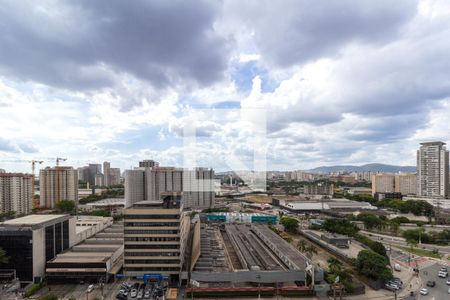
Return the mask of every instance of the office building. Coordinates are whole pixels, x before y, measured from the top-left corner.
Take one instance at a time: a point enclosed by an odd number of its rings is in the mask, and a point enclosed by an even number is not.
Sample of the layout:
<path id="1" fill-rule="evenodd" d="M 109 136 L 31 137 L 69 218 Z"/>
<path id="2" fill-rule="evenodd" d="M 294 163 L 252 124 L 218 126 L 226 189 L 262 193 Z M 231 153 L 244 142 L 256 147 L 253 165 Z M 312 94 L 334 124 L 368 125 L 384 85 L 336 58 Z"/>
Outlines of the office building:
<path id="1" fill-rule="evenodd" d="M 417 152 L 418 192 L 418 196 L 438 198 L 446 198 L 449 194 L 449 153 L 445 146 L 445 143 L 441 142 L 428 142 L 424 143 L 421 143 L 421 146 Z"/>
<path id="2" fill-rule="evenodd" d="M 376 174 L 372 175 L 372 194 L 379 193 L 390 193 L 395 191 L 395 175 L 393 174 Z"/>
<path id="3" fill-rule="evenodd" d="M 33 186 L 34 176 L 29 174 L 13 173 L 0 173 L 0 213 L 14 212 L 17 214 L 29 214 L 33 208 Z"/>
<path id="4" fill-rule="evenodd" d="M 395 192 L 400 193 L 403 195 L 416 195 L 417 193 L 417 186 L 418 184 L 417 179 L 417 175 L 415 174 L 399 174 L 395 175 Z"/>
<path id="5" fill-rule="evenodd" d="M 78 172 L 71 167 L 59 166 L 52 168 L 47 167 L 47 168 L 40 170 L 40 208 L 54 208 L 56 203 L 62 200 L 70 200 L 78 202 Z"/>
<path id="6" fill-rule="evenodd" d="M 189 233 L 189 216 L 182 212 L 181 195 L 178 193 L 164 193 L 159 201 L 143 201 L 134 203 L 132 208 L 125 209 L 123 214 L 124 220 L 124 274 L 133 276 L 140 275 L 147 273 L 159 273 L 165 275 L 170 275 L 171 281 L 178 282 L 181 270 L 183 265 L 186 243 Z"/>
<path id="7" fill-rule="evenodd" d="M 64 251 L 74 244 L 76 218 L 66 215 L 29 215 L 27 216 L 6 221 L 0 224 L 0 247 L 5 251 L 10 260 L 5 264 L 0 264 L 0 269 L 15 269 L 17 277 L 23 282 L 39 282 L 44 278 L 46 262 L 52 259 L 58 254 Z"/>
<path id="8" fill-rule="evenodd" d="M 95 179 L 95 185 L 98 186 L 102 187 L 105 186 L 105 176 L 102 174 L 96 174 Z"/>
<path id="9" fill-rule="evenodd" d="M 84 166 L 77 169 L 78 173 L 78 178 L 80 181 L 87 182 L 89 181 L 89 168 L 88 166 Z"/>
<path id="10" fill-rule="evenodd" d="M 182 193 L 184 207 L 199 209 L 208 208 L 213 206 L 215 197 L 213 181 L 214 177 L 214 169 L 199 168 L 194 170 L 184 170 L 180 168 L 166 167 L 156 167 L 152 168 L 146 167 L 144 168 L 138 168 L 134 170 L 127 170 L 125 173 L 125 192 L 126 206 L 128 207 L 137 202 L 147 200 L 156 201 L 160 200 L 161 195 L 166 192 L 177 192 Z"/>
<path id="11" fill-rule="evenodd" d="M 139 162 L 139 168 L 149 168 L 158 167 L 159 165 L 159 163 L 153 160 L 144 160 Z"/>

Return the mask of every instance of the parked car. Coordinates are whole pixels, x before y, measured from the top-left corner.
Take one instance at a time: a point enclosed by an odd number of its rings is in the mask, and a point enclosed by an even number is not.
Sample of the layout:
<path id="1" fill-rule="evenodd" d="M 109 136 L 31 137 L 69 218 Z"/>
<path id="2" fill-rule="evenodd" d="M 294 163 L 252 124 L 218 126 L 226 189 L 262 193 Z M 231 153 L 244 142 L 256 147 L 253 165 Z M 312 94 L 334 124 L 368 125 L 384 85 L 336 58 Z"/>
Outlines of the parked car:
<path id="1" fill-rule="evenodd" d="M 130 295 L 131 298 L 136 298 L 137 294 L 137 290 L 133 287 L 131 290 Z"/>
<path id="2" fill-rule="evenodd" d="M 445 282 L 447 283 L 445 284 L 450 285 L 450 279 Z"/>
<path id="3" fill-rule="evenodd" d="M 446 272 L 439 271 L 438 275 L 439 276 L 437 277 L 444 278 L 448 277 L 448 273 Z"/>
<path id="4" fill-rule="evenodd" d="M 90 284 L 87 289 L 87 293 L 93 292 L 91 291 L 94 289 L 94 285 L 92 284 Z"/>
<path id="5" fill-rule="evenodd" d="M 427 281 L 426 285 L 429 287 L 434 287 L 436 284 L 436 282 L 434 281 Z"/>
<path id="6" fill-rule="evenodd" d="M 124 295 L 120 293 L 116 295 L 116 299 L 121 300 L 127 300 L 127 296 Z"/>
<path id="7" fill-rule="evenodd" d="M 421 289 L 420 290 L 420 294 L 423 295 L 428 295 L 429 291 L 428 293 L 428 289 L 424 288 L 423 288 Z"/>

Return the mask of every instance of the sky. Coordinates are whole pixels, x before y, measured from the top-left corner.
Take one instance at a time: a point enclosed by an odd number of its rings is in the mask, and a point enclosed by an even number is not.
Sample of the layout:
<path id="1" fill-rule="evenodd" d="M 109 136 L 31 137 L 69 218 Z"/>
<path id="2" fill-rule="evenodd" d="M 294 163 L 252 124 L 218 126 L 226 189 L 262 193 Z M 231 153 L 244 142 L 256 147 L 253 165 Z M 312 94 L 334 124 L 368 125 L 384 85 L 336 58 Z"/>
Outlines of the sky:
<path id="1" fill-rule="evenodd" d="M 130 168 L 143 159 L 154 159 L 165 165 L 183 166 L 186 162 L 186 149 L 194 149 L 195 165 L 214 168 L 219 171 L 237 168 L 280 170 L 308 169 L 322 165 L 380 163 L 415 166 L 415 154 L 420 142 L 436 140 L 450 142 L 450 0 L 351 0 L 314 1 L 310 0 L 145 1 L 91 0 L 69 1 L 26 1 L 4 0 L 0 6 L 0 168 L 10 171 L 30 172 L 30 159 L 44 160 L 43 166 L 52 166 L 56 157 L 68 158 L 64 164 L 76 167 L 96 162 L 111 161 L 112 167 Z M 195 144 L 188 144 L 192 139 L 191 127 L 195 127 Z"/>

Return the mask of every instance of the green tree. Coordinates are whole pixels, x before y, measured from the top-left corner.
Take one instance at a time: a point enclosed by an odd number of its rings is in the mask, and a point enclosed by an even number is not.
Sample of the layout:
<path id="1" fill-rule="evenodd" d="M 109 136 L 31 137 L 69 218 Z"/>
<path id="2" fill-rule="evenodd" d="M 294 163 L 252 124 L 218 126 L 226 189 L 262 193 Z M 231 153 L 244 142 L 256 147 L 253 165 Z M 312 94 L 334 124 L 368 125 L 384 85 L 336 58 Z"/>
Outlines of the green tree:
<path id="1" fill-rule="evenodd" d="M 357 219 L 364 222 L 365 227 L 370 230 L 371 229 L 375 228 L 380 229 L 382 228 L 384 223 L 381 219 L 376 216 L 372 214 L 366 213 L 362 213 L 358 215 Z"/>
<path id="2" fill-rule="evenodd" d="M 51 293 L 47 294 L 43 296 L 40 298 L 38 299 L 43 300 L 58 300 L 58 297 L 55 295 Z"/>
<path id="3" fill-rule="evenodd" d="M 307 246 L 307 244 L 305 240 L 299 240 L 297 244 L 297 247 L 300 252 L 306 252 Z"/>
<path id="4" fill-rule="evenodd" d="M 290 217 L 283 217 L 280 222 L 284 227 L 286 231 L 292 232 L 296 232 L 296 231 L 298 227 L 298 220 L 294 218 Z"/>
<path id="5" fill-rule="evenodd" d="M 342 270 L 343 266 L 342 262 L 335 258 L 336 257 L 331 257 L 327 260 L 328 264 L 328 267 L 330 272 L 336 274 L 337 274 Z"/>
<path id="6" fill-rule="evenodd" d="M 380 242 L 376 241 L 370 245 L 370 249 L 376 253 L 380 254 L 381 255 L 386 258 L 388 257 L 387 254 L 385 246 Z"/>
<path id="7" fill-rule="evenodd" d="M 391 269 L 387 267 L 387 263 L 386 258 L 381 255 L 370 250 L 363 250 L 358 253 L 356 261 L 356 268 L 359 273 L 371 279 L 376 280 L 389 281 L 392 277 L 392 273 Z"/>
<path id="8" fill-rule="evenodd" d="M 325 220 L 325 221 L 322 226 L 325 230 L 334 233 L 345 234 L 343 235 L 354 236 L 359 230 L 359 228 L 354 224 L 349 221 L 350 220 L 344 219 L 333 218 Z"/>
<path id="9" fill-rule="evenodd" d="M 2 248 L 0 248 L 0 264 L 4 264 L 8 263 L 9 259 L 10 258 L 6 255 L 6 251 Z"/>
<path id="10" fill-rule="evenodd" d="M 71 200 L 62 200 L 57 203 L 56 202 L 56 207 L 58 210 L 59 211 L 63 213 L 73 213 L 75 208 L 75 202 Z"/>
<path id="11" fill-rule="evenodd" d="M 309 258 L 311 258 L 313 254 L 317 254 L 318 253 L 317 249 L 314 245 L 310 244 L 306 249 L 306 253 L 308 254 Z"/>

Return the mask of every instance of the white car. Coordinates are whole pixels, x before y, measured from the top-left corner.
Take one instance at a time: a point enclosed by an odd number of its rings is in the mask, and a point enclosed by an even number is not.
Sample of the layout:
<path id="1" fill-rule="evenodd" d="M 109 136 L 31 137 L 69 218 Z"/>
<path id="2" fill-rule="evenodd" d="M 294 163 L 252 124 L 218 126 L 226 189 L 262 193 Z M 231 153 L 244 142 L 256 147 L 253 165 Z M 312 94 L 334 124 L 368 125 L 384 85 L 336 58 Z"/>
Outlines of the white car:
<path id="1" fill-rule="evenodd" d="M 447 283 L 445 284 L 450 285 L 450 279 L 445 282 Z"/>
<path id="2" fill-rule="evenodd" d="M 438 274 L 439 277 L 441 278 L 445 278 L 449 275 L 447 274 L 449 273 L 445 272 L 440 271 Z"/>
<path id="3" fill-rule="evenodd" d="M 428 293 L 428 289 L 424 288 L 423 288 L 421 289 L 420 290 L 420 294 L 423 295 L 428 295 L 429 291 Z"/>
<path id="4" fill-rule="evenodd" d="M 448 292 L 450 295 L 450 289 L 449 287 Z"/>
<path id="5" fill-rule="evenodd" d="M 94 289 L 94 285 L 92 284 L 90 284 L 87 289 L 87 293 L 93 292 L 91 291 Z"/>

